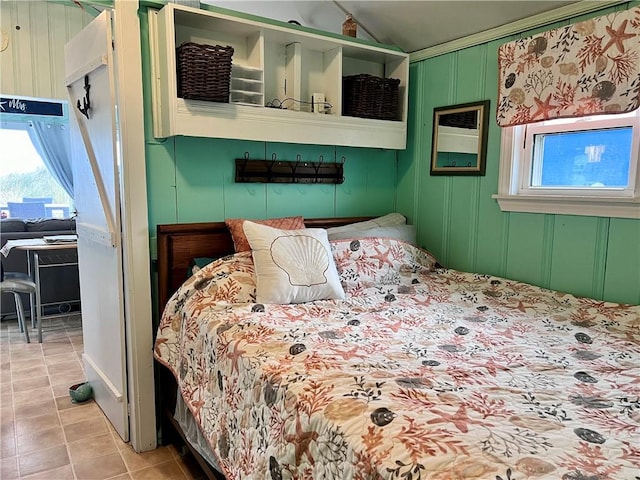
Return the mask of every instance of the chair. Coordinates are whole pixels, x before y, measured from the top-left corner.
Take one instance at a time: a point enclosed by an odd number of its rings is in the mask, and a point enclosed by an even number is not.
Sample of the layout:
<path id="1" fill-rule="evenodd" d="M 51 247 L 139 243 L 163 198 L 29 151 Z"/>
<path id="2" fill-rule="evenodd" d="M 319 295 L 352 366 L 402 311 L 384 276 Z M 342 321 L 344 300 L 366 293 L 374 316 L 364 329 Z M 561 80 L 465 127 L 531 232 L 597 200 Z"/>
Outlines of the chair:
<path id="1" fill-rule="evenodd" d="M 20 202 L 7 202 L 7 206 L 9 210 L 9 214 L 11 218 L 21 218 L 25 219 L 40 218 L 45 218 L 46 215 L 45 202 L 30 202 L 26 203 Z"/>
<path id="2" fill-rule="evenodd" d="M 26 323 L 24 311 L 20 294 L 28 294 L 31 296 L 36 293 L 36 284 L 29 279 L 27 274 L 15 272 L 6 272 L 2 271 L 2 279 L 0 282 L 0 293 L 13 293 L 16 307 L 16 312 L 18 319 L 18 325 L 21 332 L 24 332 L 25 338 L 27 343 L 30 343 L 29 333 L 29 329 Z"/>
<path id="3" fill-rule="evenodd" d="M 22 200 L 23 203 L 28 203 L 41 202 L 46 204 L 50 204 L 53 203 L 53 197 L 23 197 Z"/>

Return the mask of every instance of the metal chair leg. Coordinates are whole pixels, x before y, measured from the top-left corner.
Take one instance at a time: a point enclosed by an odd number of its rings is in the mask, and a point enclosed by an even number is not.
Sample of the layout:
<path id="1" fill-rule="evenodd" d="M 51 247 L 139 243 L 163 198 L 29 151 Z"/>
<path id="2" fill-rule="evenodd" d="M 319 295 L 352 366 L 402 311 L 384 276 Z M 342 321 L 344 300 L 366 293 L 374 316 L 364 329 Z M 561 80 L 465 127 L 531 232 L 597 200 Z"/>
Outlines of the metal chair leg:
<path id="1" fill-rule="evenodd" d="M 30 306 L 30 310 L 31 324 L 32 328 L 36 328 L 36 316 L 34 315 L 35 311 L 35 295 L 33 294 L 29 294 Z"/>
<path id="2" fill-rule="evenodd" d="M 26 322 L 22 301 L 18 292 L 13 292 L 16 307 L 16 311 L 18 319 L 18 323 L 21 331 L 24 332 L 25 338 L 27 343 L 30 343 L 29 332 L 27 327 Z"/>

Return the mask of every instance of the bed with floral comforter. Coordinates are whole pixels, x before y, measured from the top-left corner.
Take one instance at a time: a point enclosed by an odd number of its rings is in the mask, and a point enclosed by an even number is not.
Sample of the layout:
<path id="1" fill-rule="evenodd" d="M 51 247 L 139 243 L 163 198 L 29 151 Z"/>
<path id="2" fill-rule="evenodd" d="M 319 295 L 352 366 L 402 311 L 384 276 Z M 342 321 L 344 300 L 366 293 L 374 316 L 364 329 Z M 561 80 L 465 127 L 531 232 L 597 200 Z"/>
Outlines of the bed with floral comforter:
<path id="1" fill-rule="evenodd" d="M 250 251 L 221 259 L 200 270 L 175 293 L 164 311 L 155 345 L 155 357 L 175 374 L 183 397 L 228 479 L 439 479 L 497 479 L 630 480 L 640 478 L 640 308 L 580 298 L 505 279 L 440 268 L 429 253 L 390 238 L 334 241 L 331 246 L 347 299 L 291 305 L 255 304 L 255 276 Z"/>

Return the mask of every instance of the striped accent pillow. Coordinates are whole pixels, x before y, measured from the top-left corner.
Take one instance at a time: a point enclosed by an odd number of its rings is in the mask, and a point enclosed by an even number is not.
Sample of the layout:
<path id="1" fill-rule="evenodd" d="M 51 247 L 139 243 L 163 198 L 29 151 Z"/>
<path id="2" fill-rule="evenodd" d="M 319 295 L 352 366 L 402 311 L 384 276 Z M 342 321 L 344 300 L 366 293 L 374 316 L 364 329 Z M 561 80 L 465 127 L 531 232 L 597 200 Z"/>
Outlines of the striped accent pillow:
<path id="1" fill-rule="evenodd" d="M 236 218 L 234 219 L 226 219 L 225 222 L 231 234 L 234 245 L 235 252 L 237 253 L 251 250 L 250 246 L 243 229 L 243 223 L 248 219 L 240 218 Z M 284 230 L 296 230 L 305 228 L 304 219 L 302 216 L 297 216 L 293 217 L 286 217 L 261 220 L 251 220 L 252 222 Z"/>

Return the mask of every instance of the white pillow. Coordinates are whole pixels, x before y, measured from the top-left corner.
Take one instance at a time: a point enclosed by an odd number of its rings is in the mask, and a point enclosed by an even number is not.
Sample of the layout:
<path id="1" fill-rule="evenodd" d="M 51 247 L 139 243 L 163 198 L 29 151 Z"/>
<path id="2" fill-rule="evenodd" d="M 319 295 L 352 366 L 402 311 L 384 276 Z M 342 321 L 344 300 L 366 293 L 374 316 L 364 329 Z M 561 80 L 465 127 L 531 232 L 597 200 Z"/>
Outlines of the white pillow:
<path id="1" fill-rule="evenodd" d="M 416 228 L 412 225 L 393 225 L 395 226 L 377 227 L 364 230 L 359 230 L 344 232 L 340 232 L 329 234 L 329 240 L 349 239 L 376 238 L 391 238 L 403 241 L 413 245 L 417 245 L 416 236 Z"/>
<path id="2" fill-rule="evenodd" d="M 329 240 L 339 239 L 334 237 L 335 234 L 341 234 L 341 235 L 354 233 L 358 231 L 372 229 L 370 228 L 393 226 L 406 224 L 406 217 L 399 213 L 392 213 L 366 221 L 354 223 L 338 227 L 332 227 L 327 229 Z M 338 238 L 347 238 L 349 237 L 342 236 Z"/>
<path id="3" fill-rule="evenodd" d="M 257 281 L 256 290 L 256 302 L 261 303 L 287 304 L 329 299 L 344 299 L 344 292 L 337 271 L 325 229 L 282 230 L 246 221 L 243 225 L 244 231 L 251 247 Z"/>

